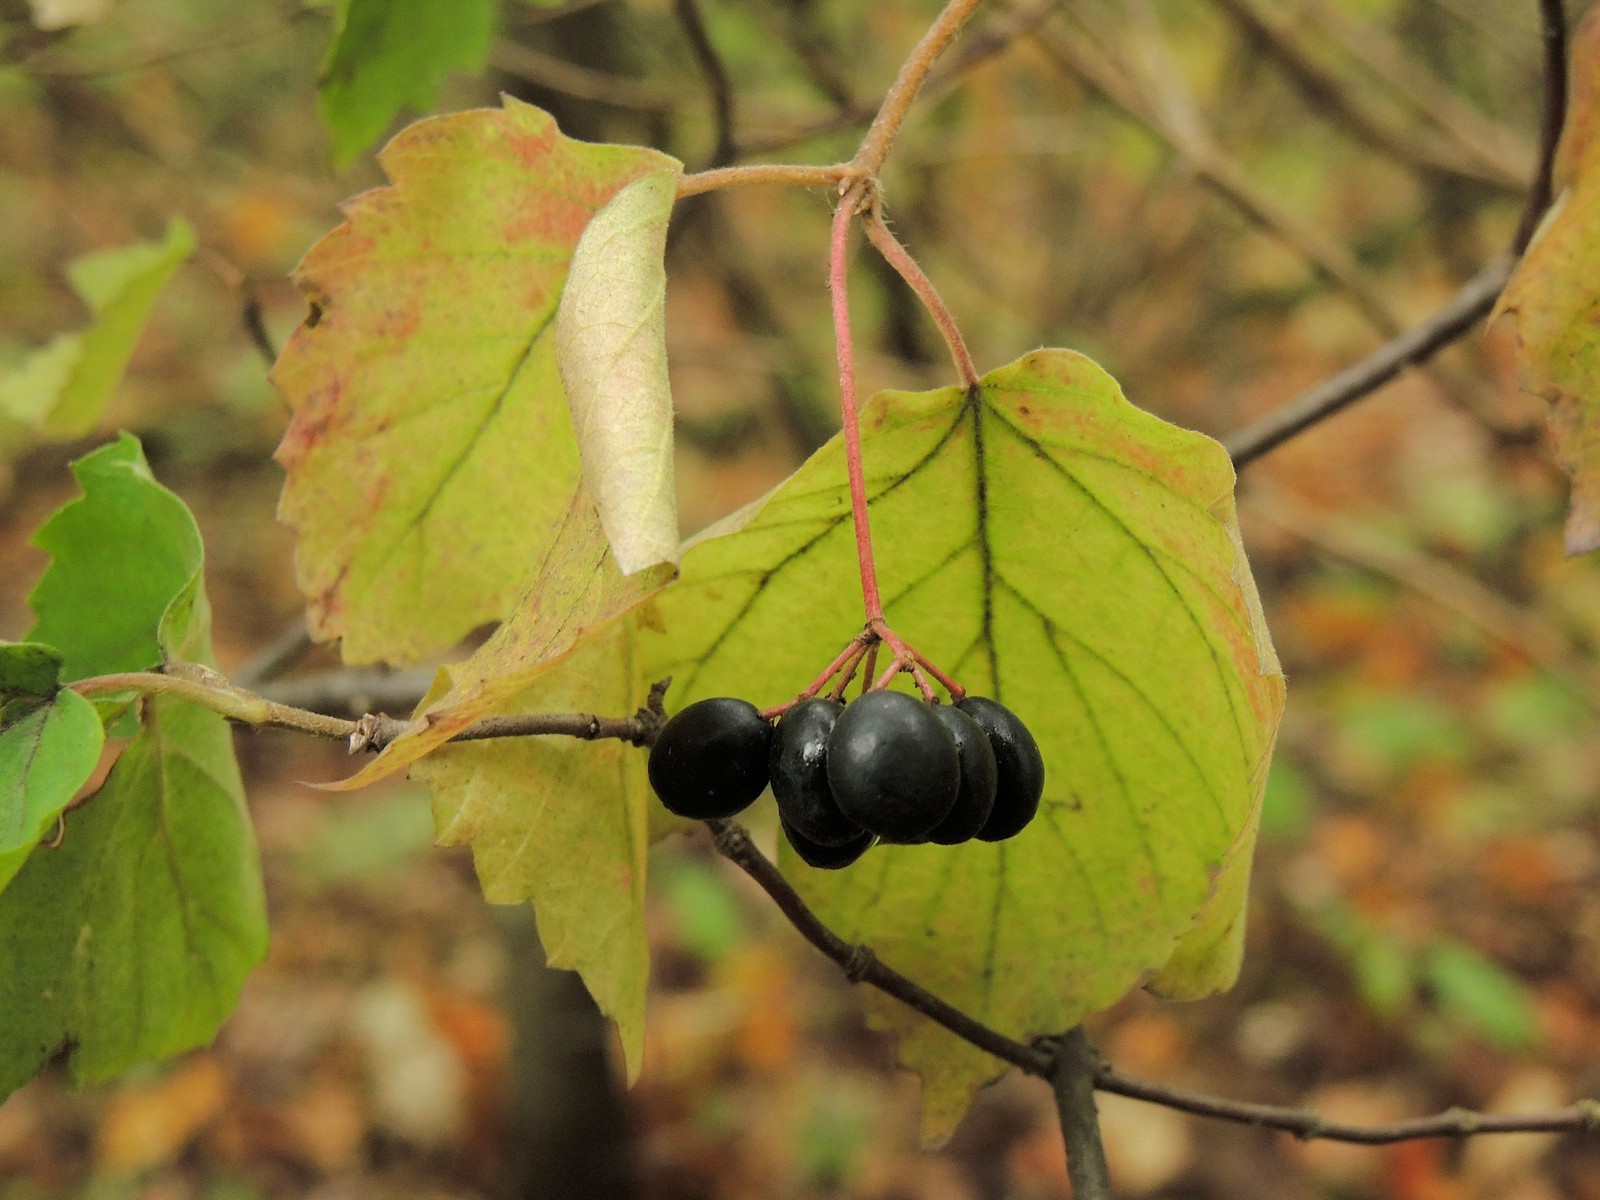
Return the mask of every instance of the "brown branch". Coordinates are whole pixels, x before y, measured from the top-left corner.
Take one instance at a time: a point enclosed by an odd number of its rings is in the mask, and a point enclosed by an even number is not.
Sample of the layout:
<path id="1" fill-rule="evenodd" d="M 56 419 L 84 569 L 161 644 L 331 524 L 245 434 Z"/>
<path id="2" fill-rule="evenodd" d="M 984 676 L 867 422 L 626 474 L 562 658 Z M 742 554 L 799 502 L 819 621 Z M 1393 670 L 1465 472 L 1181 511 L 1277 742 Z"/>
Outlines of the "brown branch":
<path id="1" fill-rule="evenodd" d="M 1568 97 L 1567 27 L 1562 0 L 1540 0 L 1544 53 L 1544 105 L 1541 125 L 1539 158 L 1524 212 L 1512 245 L 1513 252 L 1519 255 L 1526 250 L 1553 198 L 1553 179 L 1557 152 L 1566 120 Z"/>
<path id="2" fill-rule="evenodd" d="M 816 166 L 797 164 L 760 165 L 723 167 L 687 174 L 680 179 L 676 194 L 678 199 L 732 186 L 771 184 L 794 186 L 830 186 L 856 173 L 846 165 Z"/>
<path id="3" fill-rule="evenodd" d="M 744 827 L 730 820 L 707 821 L 716 849 L 753 879 L 803 937 L 837 965 L 852 982 L 864 982 L 893 997 L 974 1046 L 1033 1075 L 1047 1078 L 1055 1058 L 1046 1050 L 1017 1042 L 986 1026 L 925 989 L 878 959 L 869 948 L 844 941 L 821 921 L 778 870 L 753 843 Z"/>
<path id="4" fill-rule="evenodd" d="M 1422 322 L 1386 343 L 1361 361 L 1294 398 L 1256 422 L 1222 439 L 1237 469 L 1243 467 L 1289 439 L 1374 392 L 1408 368 L 1425 362 L 1441 349 L 1463 336 L 1475 323 L 1490 312 L 1511 271 L 1511 260 L 1503 259 L 1490 264 L 1469 281 L 1446 305 Z"/>
<path id="5" fill-rule="evenodd" d="M 1100 1129 L 1094 1093 L 1103 1065 L 1080 1025 L 1061 1036 L 1055 1047 L 1056 1056 L 1050 1079 L 1067 1154 L 1067 1169 L 1075 1200 L 1110 1200 L 1113 1194 Z"/>
<path id="6" fill-rule="evenodd" d="M 711 40 L 697 0 L 675 0 L 674 10 L 710 92 L 715 130 L 714 146 L 707 166 L 714 168 L 732 163 L 738 156 L 734 130 L 734 98 L 726 66 Z"/>
<path id="7" fill-rule="evenodd" d="M 1600 1100 L 1583 1100 L 1564 1109 L 1537 1113 L 1486 1115 L 1463 1109 L 1385 1124 L 1361 1125 L 1329 1121 L 1310 1110 L 1244 1102 L 1168 1087 L 1128 1076 L 1094 1060 L 1094 1088 L 1209 1118 L 1287 1131 L 1303 1139 L 1377 1144 L 1436 1137 L 1462 1138 L 1479 1134 L 1600 1132 Z M 717 851 L 750 876 L 806 940 L 841 968 L 849 981 L 868 984 L 895 998 L 973 1046 L 1038 1078 L 1053 1082 L 1061 1058 L 1060 1039 L 1024 1044 L 988 1027 L 882 962 L 869 947 L 847 942 L 826 926 L 735 821 L 707 821 Z M 1082 1054 L 1086 1041 L 1074 1051 Z"/>
<path id="8" fill-rule="evenodd" d="M 1600 1100 L 1583 1100 L 1563 1109 L 1525 1114 L 1483 1114 L 1459 1108 L 1430 1116 L 1373 1125 L 1363 1125 L 1331 1121 L 1310 1110 L 1235 1101 L 1173 1088 L 1130 1077 L 1109 1068 L 1099 1070 L 1095 1084 L 1099 1090 L 1204 1117 L 1289 1132 L 1304 1140 L 1324 1140 L 1371 1145 L 1432 1138 L 1464 1138 L 1483 1134 L 1600 1132 Z"/>

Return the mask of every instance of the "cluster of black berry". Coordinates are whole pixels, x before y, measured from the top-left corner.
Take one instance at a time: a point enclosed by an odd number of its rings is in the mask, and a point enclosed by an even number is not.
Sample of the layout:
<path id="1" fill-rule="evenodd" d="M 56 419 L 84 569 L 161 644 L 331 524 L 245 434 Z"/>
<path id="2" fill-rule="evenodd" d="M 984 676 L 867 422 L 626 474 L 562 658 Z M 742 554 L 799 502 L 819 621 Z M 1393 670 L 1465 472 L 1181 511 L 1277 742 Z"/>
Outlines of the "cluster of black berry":
<path id="1" fill-rule="evenodd" d="M 854 862 L 876 841 L 954 845 L 973 838 L 997 842 L 1020 832 L 1036 814 L 1044 784 L 1044 764 L 1036 742 L 1019 718 L 992 699 L 970 695 L 954 705 L 928 704 L 901 692 L 871 691 L 847 705 L 821 697 L 799 701 L 784 713 L 774 727 L 750 702 L 726 696 L 688 705 L 662 727 L 649 756 L 648 773 L 654 791 L 670 811 L 693 820 L 731 817 L 753 802 L 770 782 L 787 838 L 801 858 L 814 867 L 837 869 Z"/>

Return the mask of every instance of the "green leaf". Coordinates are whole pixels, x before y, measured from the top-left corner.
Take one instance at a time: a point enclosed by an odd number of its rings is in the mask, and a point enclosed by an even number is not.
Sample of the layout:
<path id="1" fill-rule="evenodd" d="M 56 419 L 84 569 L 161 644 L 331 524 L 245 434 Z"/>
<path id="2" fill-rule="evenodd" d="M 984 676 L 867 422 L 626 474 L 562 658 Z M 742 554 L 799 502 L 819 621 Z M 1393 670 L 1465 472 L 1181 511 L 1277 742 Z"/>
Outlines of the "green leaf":
<path id="1" fill-rule="evenodd" d="M 51 698 L 58 689 L 64 659 L 60 652 L 46 644 L 26 643 L 0 643 L 0 700 L 16 697 Z"/>
<path id="2" fill-rule="evenodd" d="M 1494 1045 L 1507 1050 L 1523 1050 L 1535 1044 L 1538 1024 L 1528 998 L 1520 983 L 1497 964 L 1465 944 L 1451 940 L 1439 940 L 1425 950 L 1422 962 L 1423 974 L 1432 987 L 1442 1010 Z"/>
<path id="3" fill-rule="evenodd" d="M 586 487 L 592 495 L 619 568 L 627 575 L 661 562 L 677 561 L 679 545 L 673 463 L 673 414 L 665 340 L 665 251 L 667 228 L 681 171 L 676 166 L 644 176 L 623 188 L 589 224 L 577 246 L 557 315 L 557 359 L 570 405 Z"/>
<path id="4" fill-rule="evenodd" d="M 62 811 L 95 770 L 103 742 L 103 725 L 90 702 L 68 689 L 0 730 L 0 893 L 20 868 L 35 845 L 49 832 Z"/>
<path id="5" fill-rule="evenodd" d="M 440 85 L 452 70 L 480 73 L 485 65 L 493 32 L 495 7 L 491 0 L 338 0 L 337 27 L 320 86 L 321 113 L 333 136 L 335 163 L 342 168 L 382 135 L 403 107 L 423 114 L 433 107 Z"/>
<path id="6" fill-rule="evenodd" d="M 146 242 L 84 256 L 69 266 L 69 279 L 92 312 L 93 322 L 81 332 L 61 335 L 32 354 L 13 375 L 0 381 L 0 411 L 56 437 L 77 437 L 91 431 L 124 372 L 157 296 L 177 269 L 195 250 L 194 233 L 184 221 L 173 219 L 163 242 Z"/>
<path id="7" fill-rule="evenodd" d="M 160 627 L 170 608 L 205 603 L 201 583 L 202 546 L 198 530 L 183 501 L 154 480 L 137 439 L 126 434 L 73 463 L 73 474 L 85 494 L 59 509 L 36 533 L 32 543 L 54 559 L 28 598 L 38 620 L 27 637 L 55 648 L 63 657 L 62 675 L 68 679 L 149 669 L 170 655 L 201 659 L 185 653 L 184 636 L 169 635 L 164 645 Z"/>
<path id="8" fill-rule="evenodd" d="M 348 221 L 314 246 L 296 272 L 313 310 L 286 348 L 273 376 L 294 414 L 279 454 L 288 476 L 279 514 L 298 532 L 297 573 L 317 638 L 343 637 L 342 654 L 350 662 L 415 660 L 448 647 L 479 624 L 506 618 L 579 479 L 576 443 L 555 360 L 554 316 L 572 252 L 585 226 L 619 188 L 644 174 L 673 168 L 673 160 L 647 149 L 582 144 L 562 137 L 548 114 L 508 98 L 504 110 L 480 110 L 417 122 L 395 137 L 380 158 L 394 186 L 362 194 L 347 205 Z"/>
<path id="9" fill-rule="evenodd" d="M 36 849 L 0 897 L 0 1013 L 0 1098 L 21 1085 L 59 1050 L 68 1053 L 73 1077 L 80 1085 L 104 1080 L 138 1063 L 206 1044 L 236 1003 L 244 977 L 266 952 L 266 920 L 258 864 L 227 723 L 208 711 L 165 697 L 146 703 L 145 728 L 124 752 L 99 792 L 69 815 L 64 843 L 57 849 Z"/>
<path id="10" fill-rule="evenodd" d="M 813 872 L 785 850 L 780 866 L 832 928 L 997 1029 L 1019 1039 L 1063 1031 L 1158 971 L 1168 994 L 1193 995 L 1228 984 L 1237 970 L 1254 827 L 1284 689 L 1239 542 L 1232 507 L 1233 469 L 1216 442 L 1170 426 L 1130 405 L 1093 362 L 1067 351 L 1040 351 L 984 377 L 978 389 L 879 394 L 861 412 L 880 578 L 893 627 L 977 693 L 996 697 L 1029 723 L 1044 752 L 1049 777 L 1039 818 L 1009 843 L 876 848 L 847 871 Z M 676 675 L 675 703 L 730 693 L 767 706 L 792 696 L 862 625 L 842 444 L 835 439 L 771 495 L 685 551 L 682 579 L 655 602 L 662 633 L 642 635 L 641 679 Z M 924 1075 L 924 1132 L 933 1139 L 953 1128 L 975 1088 L 1002 1067 L 889 1000 L 870 999 L 874 1022 L 899 1034 L 901 1059 Z"/>
<path id="11" fill-rule="evenodd" d="M 1495 312 L 1514 313 L 1518 343 L 1517 355 L 1523 390 L 1551 403 L 1549 422 L 1559 460 L 1573 478 L 1565 545 L 1570 555 L 1600 548 L 1600 292 L 1593 284 L 1600 266 L 1600 117 L 1600 12 L 1598 8 L 1588 14 L 1573 36 L 1570 115 L 1561 150 L 1562 173 L 1571 182 L 1502 293 Z"/>
<path id="12" fill-rule="evenodd" d="M 17 1087 L 57 1051 L 67 1051 L 78 1082 L 102 1080 L 137 1063 L 204 1044 L 234 1005 L 246 973 L 265 953 L 267 932 L 259 864 L 227 721 L 210 711 L 166 697 L 150 697 L 142 704 L 142 726 L 95 795 L 69 813 L 60 849 L 35 848 L 0 896 L 0 1070 L 0 1097 Z M 209 609 L 204 592 L 199 534 L 183 502 L 153 480 L 136 439 L 126 436 L 73 464 L 85 496 L 64 506 L 41 530 L 36 543 L 56 556 L 30 599 L 40 619 L 33 635 L 62 651 L 66 676 L 142 669 L 170 656 L 204 664 L 212 662 Z"/>

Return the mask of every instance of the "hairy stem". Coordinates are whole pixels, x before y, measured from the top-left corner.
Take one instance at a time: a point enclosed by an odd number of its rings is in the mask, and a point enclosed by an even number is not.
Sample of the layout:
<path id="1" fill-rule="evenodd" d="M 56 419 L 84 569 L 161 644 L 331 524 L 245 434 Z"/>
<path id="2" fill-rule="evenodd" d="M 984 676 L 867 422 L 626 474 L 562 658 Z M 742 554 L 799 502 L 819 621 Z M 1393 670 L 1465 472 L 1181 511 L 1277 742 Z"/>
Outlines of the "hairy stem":
<path id="1" fill-rule="evenodd" d="M 864 605 L 868 622 L 881 622 L 884 616 L 872 546 L 861 448 L 853 349 L 849 318 L 847 287 L 847 255 L 850 225 L 855 213 L 855 201 L 847 194 L 836 208 L 832 228 L 829 283 L 840 376 L 843 435 Z"/>
<path id="2" fill-rule="evenodd" d="M 709 191 L 744 185 L 769 184 L 796 186 L 829 186 L 859 175 L 859 171 L 847 164 L 820 166 L 800 164 L 758 164 L 758 165 L 723 167 L 686 174 L 679 181 L 675 197 L 681 199 Z"/>
<path id="3" fill-rule="evenodd" d="M 886 160 L 894 140 L 917 94 L 934 64 L 978 6 L 981 0 L 950 0 L 908 57 L 886 95 L 852 162 L 864 175 L 876 177 Z"/>
<path id="4" fill-rule="evenodd" d="M 971 390 L 979 385 L 979 377 L 971 355 L 952 314 L 929 277 L 887 226 L 879 205 L 874 205 L 865 216 L 864 227 L 868 239 L 913 291 L 937 327 L 947 346 L 963 386 Z"/>

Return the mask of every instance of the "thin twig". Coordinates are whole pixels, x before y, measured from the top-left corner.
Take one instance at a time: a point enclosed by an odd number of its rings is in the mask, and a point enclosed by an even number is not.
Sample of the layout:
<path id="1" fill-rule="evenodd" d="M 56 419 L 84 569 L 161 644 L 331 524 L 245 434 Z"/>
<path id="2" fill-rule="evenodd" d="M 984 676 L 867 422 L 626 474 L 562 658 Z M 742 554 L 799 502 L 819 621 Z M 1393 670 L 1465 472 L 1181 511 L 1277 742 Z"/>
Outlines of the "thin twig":
<path id="1" fill-rule="evenodd" d="M 1301 432 L 1364 397 L 1372 394 L 1407 368 L 1424 362 L 1459 338 L 1491 310 L 1510 273 L 1512 262 L 1503 258 L 1487 266 L 1469 281 L 1449 302 L 1424 321 L 1396 337 L 1359 362 L 1301 394 L 1254 423 L 1222 439 L 1237 469 L 1241 468 Z"/>
<path id="2" fill-rule="evenodd" d="M 1544 98 L 1540 137 L 1539 158 L 1525 209 L 1513 242 L 1513 252 L 1520 255 L 1529 245 L 1545 212 L 1553 199 L 1553 178 L 1557 152 L 1566 120 L 1568 97 L 1567 26 L 1562 0 L 1540 0 L 1544 55 Z"/>
<path id="3" fill-rule="evenodd" d="M 619 108 L 666 113 L 676 107 L 677 98 L 670 89 L 658 83 L 602 72 L 557 58 L 516 42 L 501 39 L 492 46 L 489 56 L 489 65 L 504 73 L 566 95 Z"/>
<path id="4" fill-rule="evenodd" d="M 760 164 L 760 165 L 724 167 L 687 174 L 680 179 L 676 194 L 678 199 L 726 187 L 765 184 L 796 186 L 829 186 L 858 173 L 846 164 L 819 166 L 796 164 Z"/>
<path id="5" fill-rule="evenodd" d="M 1600 1101 L 1586 1099 L 1563 1109 L 1523 1114 L 1483 1114 L 1458 1107 L 1435 1115 L 1372 1125 L 1330 1121 L 1310 1110 L 1227 1100 L 1136 1079 L 1104 1067 L 1095 1081 L 1098 1090 L 1205 1117 L 1288 1132 L 1304 1140 L 1321 1140 L 1372 1145 L 1433 1138 L 1461 1139 L 1482 1134 L 1600 1132 Z"/>
<path id="6" fill-rule="evenodd" d="M 713 168 L 731 164 L 738 156 L 734 128 L 734 97 L 726 66 L 710 38 L 697 0 L 675 0 L 674 10 L 710 92 L 715 130 L 714 147 L 707 166 Z"/>
<path id="7" fill-rule="evenodd" d="M 1600 1132 L 1600 1100 L 1585 1099 L 1563 1109 L 1533 1113 L 1485 1115 L 1459 1108 L 1435 1115 L 1383 1124 L 1363 1125 L 1329 1121 L 1310 1110 L 1238 1101 L 1169 1087 L 1135 1078 L 1098 1063 L 1095 1070 L 1095 1089 L 1206 1117 L 1289 1132 L 1303 1139 L 1378 1144 L 1437 1137 L 1462 1138 L 1478 1134 Z M 851 982 L 865 983 L 898 1000 L 975 1047 L 1040 1079 L 1050 1080 L 1059 1059 L 1048 1038 L 1031 1045 L 1014 1040 L 983 1024 L 882 962 L 869 947 L 846 942 L 823 923 L 736 821 L 706 821 L 717 850 L 752 878 L 802 936 L 841 969 Z"/>
<path id="8" fill-rule="evenodd" d="M 1101 1135 L 1094 1093 L 1102 1064 L 1080 1025 L 1055 1040 L 1056 1056 L 1050 1079 L 1067 1154 L 1067 1167 L 1074 1200 L 1111 1200 L 1113 1193 Z"/>
<path id="9" fill-rule="evenodd" d="M 844 941 L 817 917 L 774 865 L 758 850 L 743 827 L 730 820 L 707 821 L 717 850 L 754 880 L 802 936 L 841 968 L 851 981 L 866 983 L 906 1004 L 972 1045 L 1035 1076 L 1047 1077 L 1055 1059 L 1048 1051 L 1009 1039 L 954 1007 L 879 960 L 870 949 Z"/>
<path id="10" fill-rule="evenodd" d="M 969 389 L 978 386 L 979 376 L 969 350 L 954 318 L 929 277 L 887 226 L 880 205 L 875 204 L 868 212 L 864 221 L 865 232 L 869 240 L 914 292 L 938 329 L 948 348 L 963 386 Z"/>
<path id="11" fill-rule="evenodd" d="M 261 685 L 274 679 L 293 667 L 314 645 L 304 615 L 298 616 L 274 637 L 233 674 L 235 685 L 246 689 L 259 690 Z"/>
<path id="12" fill-rule="evenodd" d="M 275 680 L 256 688 L 265 698 L 290 706 L 354 718 L 377 711 L 412 711 L 423 698 L 437 673 L 433 668 L 423 667 L 395 671 L 366 667 L 344 667 Z M 239 684 L 248 686 L 247 681 L 240 677 Z"/>
<path id="13" fill-rule="evenodd" d="M 883 100 L 852 162 L 864 175 L 877 176 L 887 158 L 899 129 L 933 65 L 978 6 L 981 0 L 950 0 L 906 59 Z"/>

